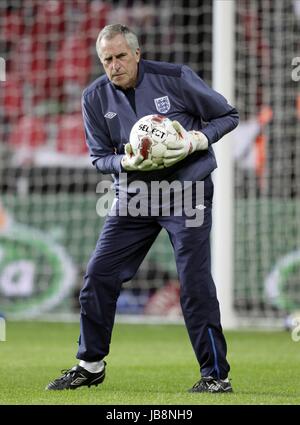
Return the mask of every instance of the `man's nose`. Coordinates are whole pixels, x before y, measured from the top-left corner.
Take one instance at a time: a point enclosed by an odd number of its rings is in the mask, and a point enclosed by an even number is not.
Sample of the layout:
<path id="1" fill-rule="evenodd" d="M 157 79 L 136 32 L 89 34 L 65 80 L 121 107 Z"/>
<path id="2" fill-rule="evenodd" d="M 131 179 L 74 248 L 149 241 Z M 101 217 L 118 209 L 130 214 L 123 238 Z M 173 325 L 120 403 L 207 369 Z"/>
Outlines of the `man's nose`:
<path id="1" fill-rule="evenodd" d="M 116 60 L 115 57 L 112 61 L 112 66 L 113 70 L 118 71 L 120 68 L 120 64 L 117 58 Z"/>

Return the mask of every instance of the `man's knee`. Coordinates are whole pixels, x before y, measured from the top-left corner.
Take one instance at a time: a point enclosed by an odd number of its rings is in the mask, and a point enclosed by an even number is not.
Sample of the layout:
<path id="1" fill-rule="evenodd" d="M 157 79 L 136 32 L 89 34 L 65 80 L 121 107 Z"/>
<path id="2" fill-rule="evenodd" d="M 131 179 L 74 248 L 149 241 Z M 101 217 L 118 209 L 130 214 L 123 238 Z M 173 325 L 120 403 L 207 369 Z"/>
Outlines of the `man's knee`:
<path id="1" fill-rule="evenodd" d="M 93 256 L 89 261 L 86 268 L 86 273 L 85 278 L 89 278 L 93 280 L 99 280 L 104 279 L 111 278 L 113 274 L 115 274 L 116 269 L 111 267 L 105 260 L 104 258 L 99 257 L 95 257 Z"/>

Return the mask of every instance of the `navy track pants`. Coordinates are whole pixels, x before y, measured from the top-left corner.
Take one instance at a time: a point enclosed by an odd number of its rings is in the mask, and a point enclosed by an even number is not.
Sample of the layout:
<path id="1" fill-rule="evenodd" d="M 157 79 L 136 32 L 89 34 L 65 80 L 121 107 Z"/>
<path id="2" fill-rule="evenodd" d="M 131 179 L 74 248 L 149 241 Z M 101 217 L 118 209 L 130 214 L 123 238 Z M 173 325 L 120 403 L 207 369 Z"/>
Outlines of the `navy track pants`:
<path id="1" fill-rule="evenodd" d="M 210 175 L 205 181 L 205 198 L 204 223 L 199 227 L 185 227 L 185 216 L 151 217 L 118 217 L 107 217 L 95 249 L 88 264 L 83 287 L 80 294 L 81 313 L 79 347 L 76 358 L 87 361 L 97 361 L 102 359 L 108 354 L 114 322 L 117 300 L 123 283 L 133 278 L 143 260 L 162 228 L 166 229 L 174 250 L 180 285 L 180 300 L 183 314 L 188 333 L 200 367 L 201 375 L 223 379 L 227 377 L 230 368 L 226 358 L 227 348 L 220 321 L 220 314 L 215 285 L 211 275 L 210 246 L 211 214 L 213 191 L 213 185 Z"/>

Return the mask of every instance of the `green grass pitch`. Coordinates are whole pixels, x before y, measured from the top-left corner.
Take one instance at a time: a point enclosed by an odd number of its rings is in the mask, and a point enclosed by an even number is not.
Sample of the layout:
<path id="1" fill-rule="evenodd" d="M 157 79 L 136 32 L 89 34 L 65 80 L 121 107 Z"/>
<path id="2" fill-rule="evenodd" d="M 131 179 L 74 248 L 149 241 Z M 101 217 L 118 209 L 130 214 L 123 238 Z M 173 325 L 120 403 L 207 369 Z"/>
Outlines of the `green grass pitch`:
<path id="1" fill-rule="evenodd" d="M 107 374 L 104 383 L 98 387 L 82 388 L 72 391 L 53 392 L 43 390 L 49 381 L 57 377 L 62 369 L 71 367 L 76 364 L 76 355 L 79 325 L 65 323 L 13 322 L 6 325 L 7 341 L 0 343 L 0 368 L 1 372 L 0 389 L 0 404 L 5 405 L 139 405 L 147 404 L 155 405 L 240 404 L 300 404 L 300 379 L 299 358 L 300 342 L 293 342 L 289 332 L 241 331 L 226 332 L 228 347 L 228 357 L 232 368 L 231 372 L 232 384 L 235 392 L 231 394 L 188 394 L 187 389 L 191 387 L 199 377 L 198 367 L 184 325 L 128 325 L 116 323 L 111 345 L 111 352 L 107 358 Z"/>

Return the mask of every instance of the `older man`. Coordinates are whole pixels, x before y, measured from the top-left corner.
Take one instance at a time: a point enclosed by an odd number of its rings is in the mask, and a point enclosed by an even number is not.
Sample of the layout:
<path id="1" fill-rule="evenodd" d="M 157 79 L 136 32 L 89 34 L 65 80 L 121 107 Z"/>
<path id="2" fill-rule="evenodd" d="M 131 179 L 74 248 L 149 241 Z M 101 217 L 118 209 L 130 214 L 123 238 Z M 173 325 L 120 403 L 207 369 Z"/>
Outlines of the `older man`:
<path id="1" fill-rule="evenodd" d="M 229 365 L 226 358 L 227 348 L 220 321 L 219 305 L 210 269 L 210 238 L 213 189 L 211 172 L 217 167 L 212 145 L 237 126 L 238 113 L 222 96 L 211 89 L 188 66 L 143 60 L 136 35 L 124 25 L 117 24 L 105 27 L 99 34 L 96 45 L 98 55 L 106 73 L 96 80 L 84 91 L 82 104 L 86 138 L 93 164 L 100 172 L 113 174 L 115 182 L 117 201 L 121 190 L 120 175 L 125 172 L 129 183 L 139 180 L 149 184 L 154 181 L 204 182 L 204 219 L 202 224 L 196 227 L 187 227 L 185 214 L 134 216 L 109 215 L 106 221 L 87 267 L 84 285 L 80 293 L 81 315 L 79 346 L 77 356 L 79 363 L 48 385 L 46 389 L 57 390 L 97 385 L 104 380 L 106 363 L 103 359 L 108 355 L 114 321 L 117 300 L 123 283 L 133 277 L 162 228 L 168 232 L 174 251 L 181 288 L 181 305 L 188 333 L 200 367 L 200 380 L 191 388 L 190 392 L 231 392 L 232 388 L 228 379 Z M 184 137 L 169 145 L 165 154 L 162 167 L 143 157 L 141 151 L 134 155 L 128 143 L 131 127 L 143 116 L 157 113 L 172 119 L 175 130 Z"/>

